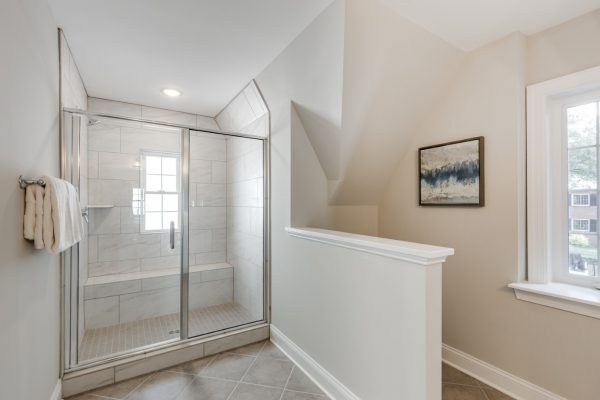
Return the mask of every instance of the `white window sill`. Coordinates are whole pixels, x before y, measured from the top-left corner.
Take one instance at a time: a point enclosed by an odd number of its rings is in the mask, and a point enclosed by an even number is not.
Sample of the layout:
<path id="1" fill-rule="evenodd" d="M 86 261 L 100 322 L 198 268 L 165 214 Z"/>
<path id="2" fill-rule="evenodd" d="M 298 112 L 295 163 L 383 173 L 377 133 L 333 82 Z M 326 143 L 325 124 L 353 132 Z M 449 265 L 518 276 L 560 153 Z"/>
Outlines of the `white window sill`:
<path id="1" fill-rule="evenodd" d="M 600 319 L 600 290 L 561 283 L 556 283 L 540 284 L 523 282 L 521 283 L 512 283 L 507 286 L 514 289 L 515 294 L 518 299 L 579 314 Z"/>

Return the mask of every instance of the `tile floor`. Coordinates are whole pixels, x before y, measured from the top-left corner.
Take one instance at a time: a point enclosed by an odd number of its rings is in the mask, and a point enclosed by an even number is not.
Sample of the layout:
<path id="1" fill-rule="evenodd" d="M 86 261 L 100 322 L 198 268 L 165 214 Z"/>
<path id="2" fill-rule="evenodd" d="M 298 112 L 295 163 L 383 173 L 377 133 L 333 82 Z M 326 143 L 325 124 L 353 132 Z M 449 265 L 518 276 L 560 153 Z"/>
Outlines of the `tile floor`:
<path id="1" fill-rule="evenodd" d="M 101 328 L 86 330 L 79 351 L 79 362 L 92 360 L 172 339 L 179 337 L 178 333 L 180 320 L 179 313 L 168 315 Z M 213 332 L 254 321 L 249 312 L 239 305 L 231 303 L 191 310 L 189 318 L 189 331 L 191 336 Z"/>
<path id="2" fill-rule="evenodd" d="M 122 382 L 69 398 L 68 400 L 104 400 L 108 399 L 131 400 L 328 400 L 327 396 L 271 342 L 263 341 L 209 357 L 186 363 L 154 373 Z"/>
<path id="3" fill-rule="evenodd" d="M 165 369 L 161 371 L 132 379 L 69 398 L 68 400 L 233 400 L 329 400 L 327 396 L 270 341 L 263 341 L 212 356 Z M 446 364 L 442 364 L 442 400 L 511 400 L 512 398 Z"/>
<path id="4" fill-rule="evenodd" d="M 512 400 L 512 398 L 499 391 L 456 369 L 446 364 L 442 364 L 442 400 Z"/>

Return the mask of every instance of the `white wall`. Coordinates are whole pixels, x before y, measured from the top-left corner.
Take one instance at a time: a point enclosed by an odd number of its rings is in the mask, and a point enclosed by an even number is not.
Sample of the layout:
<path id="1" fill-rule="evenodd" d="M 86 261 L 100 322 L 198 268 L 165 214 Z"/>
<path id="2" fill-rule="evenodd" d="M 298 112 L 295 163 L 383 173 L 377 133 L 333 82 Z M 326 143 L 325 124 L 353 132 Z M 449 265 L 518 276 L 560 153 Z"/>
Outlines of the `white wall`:
<path id="1" fill-rule="evenodd" d="M 380 236 L 442 245 L 455 248 L 456 254 L 444 265 L 443 292 L 443 342 L 453 347 L 565 397 L 571 400 L 590 400 L 598 397 L 598 371 L 595 360 L 600 356 L 597 343 L 600 321 L 582 316 L 517 300 L 506 284 L 518 280 L 519 264 L 523 243 L 520 239 L 518 189 L 524 184 L 517 168 L 522 151 L 525 116 L 525 86 L 527 70 L 533 82 L 555 74 L 571 72 L 594 61 L 595 56 L 592 50 L 584 63 L 580 53 L 570 67 L 565 67 L 576 38 L 568 34 L 557 39 L 559 27 L 531 38 L 515 34 L 470 53 L 466 58 L 446 95 L 423 122 L 409 148 L 407 156 L 399 164 L 380 204 Z M 482 208 L 418 208 L 417 147 L 480 135 L 485 137 L 486 206 Z M 557 71 L 555 63 L 542 68 L 553 40 L 563 44 L 553 49 L 553 56 L 563 64 Z M 600 34 L 600 25 L 596 24 L 595 38 Z M 567 22 L 566 29 L 570 32 L 572 27 Z"/>
<path id="2" fill-rule="evenodd" d="M 19 188 L 16 180 L 20 174 L 32 177 L 44 174 L 59 176 L 59 88 L 57 28 L 45 1 L 29 0 L 8 0 L 0 2 L 0 54 L 0 88 L 0 178 L 0 206 L 3 229 L 0 251 L 0 384 L 3 399 L 49 399 L 59 378 L 59 256 L 49 256 L 46 251 L 36 251 L 31 244 L 22 238 L 24 191 Z"/>

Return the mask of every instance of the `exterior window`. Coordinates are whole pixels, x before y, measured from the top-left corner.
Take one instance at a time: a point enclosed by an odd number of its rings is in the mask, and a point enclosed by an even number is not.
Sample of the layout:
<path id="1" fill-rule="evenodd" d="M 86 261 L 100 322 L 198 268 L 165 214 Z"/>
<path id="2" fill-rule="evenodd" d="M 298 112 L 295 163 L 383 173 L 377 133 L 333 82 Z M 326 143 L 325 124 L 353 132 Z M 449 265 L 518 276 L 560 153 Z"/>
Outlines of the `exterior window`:
<path id="1" fill-rule="evenodd" d="M 572 220 L 572 231 L 581 232 L 589 232 L 590 230 L 590 220 L 584 219 L 576 219 Z"/>
<path id="2" fill-rule="evenodd" d="M 179 218 L 179 160 L 178 156 L 164 153 L 143 153 L 142 157 L 143 161 L 142 175 L 143 185 L 143 227 L 144 231 L 160 231 L 169 229 L 171 221 L 174 221 L 176 226 Z"/>
<path id="3" fill-rule="evenodd" d="M 597 227 L 598 207 L 597 203 L 598 187 L 598 155 L 600 144 L 598 139 L 599 133 L 599 101 L 588 101 L 583 103 L 563 107 L 563 137 L 567 144 L 566 182 L 567 186 L 567 195 L 569 200 L 568 215 L 570 222 L 568 237 L 568 275 L 583 277 L 600 277 L 600 272 L 598 265 L 598 240 Z"/>
<path id="4" fill-rule="evenodd" d="M 571 196 L 572 200 L 572 205 L 575 206 L 589 206 L 590 204 L 590 198 L 588 194 L 577 194 L 573 193 Z"/>

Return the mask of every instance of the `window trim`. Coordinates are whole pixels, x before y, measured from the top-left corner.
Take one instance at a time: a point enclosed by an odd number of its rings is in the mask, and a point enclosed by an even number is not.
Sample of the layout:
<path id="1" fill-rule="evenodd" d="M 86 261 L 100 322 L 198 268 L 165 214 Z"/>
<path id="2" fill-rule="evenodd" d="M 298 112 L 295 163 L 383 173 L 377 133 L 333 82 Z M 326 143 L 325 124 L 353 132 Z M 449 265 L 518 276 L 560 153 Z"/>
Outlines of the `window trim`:
<path id="1" fill-rule="evenodd" d="M 553 180 L 558 172 L 554 160 L 556 141 L 550 128 L 552 100 L 557 98 L 600 89 L 600 67 L 595 67 L 555 79 L 527 86 L 527 132 L 524 138 L 526 149 L 522 154 L 526 155 L 526 163 L 520 159 L 519 166 L 520 176 L 526 176 L 526 185 L 519 185 L 519 202 L 526 205 L 526 218 L 519 218 L 520 231 L 526 230 L 526 241 L 522 239 L 521 246 L 526 242 L 527 253 L 524 264 L 520 265 L 519 282 L 509 285 L 514 288 L 519 299 L 541 303 L 527 298 L 532 296 L 523 296 L 525 285 L 535 285 L 537 289 L 546 287 L 549 294 L 553 286 L 557 285 L 553 265 L 562 262 L 554 257 L 553 245 L 557 239 L 565 230 L 563 225 L 569 222 L 567 218 L 556 219 L 550 199 L 553 192 Z M 578 296 L 574 296 L 569 307 L 559 306 L 550 294 L 544 295 L 544 290 L 538 290 L 540 296 L 545 297 L 544 304 L 553 307 L 572 312 L 578 312 L 577 307 L 589 307 L 589 303 L 579 302 Z M 564 285 L 575 292 L 585 292 L 598 285 L 593 282 L 563 282 Z M 566 202 L 568 192 L 564 191 L 560 202 Z M 592 305 L 600 308 L 600 300 Z M 568 241 L 563 241 L 564 245 L 568 247 Z"/>
<path id="2" fill-rule="evenodd" d="M 157 194 L 161 195 L 170 194 L 170 195 L 174 194 L 178 196 L 177 204 L 180 205 L 181 193 L 181 181 L 180 154 L 172 152 L 150 151 L 143 150 L 141 154 L 140 183 L 141 181 L 142 194 L 141 215 L 140 230 L 142 234 L 164 233 L 169 232 L 169 228 L 155 229 L 146 229 L 145 224 L 145 218 L 146 214 L 145 205 L 145 198 L 146 194 Z M 174 158 L 176 161 L 176 192 L 158 191 L 146 191 L 146 156 L 165 158 Z M 175 226 L 175 231 L 179 231 L 179 225 L 176 221 Z M 180 218 L 181 210 L 177 210 L 178 215 L 177 222 Z M 166 212 L 163 210 L 157 213 L 161 213 L 161 222 L 162 220 L 162 215 Z M 161 178 L 163 176 L 161 168 Z"/>

